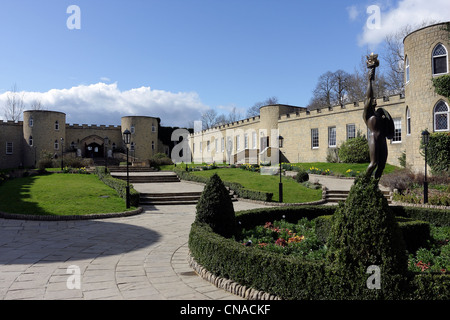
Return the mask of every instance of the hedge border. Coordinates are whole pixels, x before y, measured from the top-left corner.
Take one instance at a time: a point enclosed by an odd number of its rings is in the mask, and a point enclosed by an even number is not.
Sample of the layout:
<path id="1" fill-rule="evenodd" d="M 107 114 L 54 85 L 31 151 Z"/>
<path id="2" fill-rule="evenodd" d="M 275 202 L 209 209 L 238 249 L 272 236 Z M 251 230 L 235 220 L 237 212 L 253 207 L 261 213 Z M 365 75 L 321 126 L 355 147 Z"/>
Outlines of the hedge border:
<path id="1" fill-rule="evenodd" d="M 105 166 L 96 166 L 94 172 L 100 180 L 108 186 L 114 189 L 122 199 L 126 199 L 126 188 L 127 184 L 126 181 L 112 177 L 109 172 L 105 173 Z M 140 193 L 135 190 L 131 184 L 130 186 L 130 205 L 134 207 L 138 207 L 140 199 Z"/>
<path id="2" fill-rule="evenodd" d="M 189 237 L 189 247 L 193 260 L 217 278 L 224 278 L 223 283 L 236 282 L 241 285 L 259 291 L 285 299 L 345 299 L 351 297 L 335 297 L 331 289 L 334 283 L 329 269 L 324 262 L 314 262 L 282 256 L 273 253 L 246 247 L 231 239 L 226 239 L 216 234 L 206 225 L 193 223 Z M 336 207 L 322 206 L 316 206 L 310 207 L 302 206 L 300 207 L 282 207 L 242 211 L 237 213 L 236 220 L 241 222 L 240 227 L 260 224 L 270 220 L 263 221 L 270 216 L 274 220 L 281 218 L 297 220 L 303 217 L 310 218 L 328 214 L 329 210 L 335 211 Z M 408 292 L 397 293 L 405 299 L 450 299 L 450 275 L 442 274 L 418 274 L 408 273 L 410 288 Z M 430 209 L 425 218 L 429 218 L 437 211 Z M 450 217 L 446 215 L 446 224 L 450 223 Z M 263 211 L 260 216 L 257 211 Z M 420 215 L 423 211 L 415 214 Z M 370 293 L 366 296 L 370 298 Z"/>

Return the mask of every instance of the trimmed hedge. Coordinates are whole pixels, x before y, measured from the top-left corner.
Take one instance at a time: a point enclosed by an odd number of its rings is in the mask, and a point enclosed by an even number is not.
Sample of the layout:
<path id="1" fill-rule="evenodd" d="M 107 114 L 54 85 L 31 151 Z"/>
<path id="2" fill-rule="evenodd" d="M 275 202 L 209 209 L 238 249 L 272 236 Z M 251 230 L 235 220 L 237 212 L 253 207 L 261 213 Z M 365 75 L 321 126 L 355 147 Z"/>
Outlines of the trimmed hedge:
<path id="1" fill-rule="evenodd" d="M 126 190 L 127 182 L 120 179 L 114 178 L 108 173 L 105 174 L 105 167 L 101 166 L 95 167 L 95 173 L 101 181 L 116 191 L 120 197 L 126 200 Z M 139 207 L 140 194 L 130 184 L 130 205 L 134 207 Z"/>
<path id="2" fill-rule="evenodd" d="M 430 226 L 428 222 L 427 222 L 400 217 L 395 217 L 398 223 L 404 239 L 406 245 L 406 249 L 410 252 L 414 252 L 421 247 L 425 247 L 427 245 L 427 241 L 430 240 Z M 326 215 L 317 217 L 316 222 L 316 234 L 320 240 L 326 242 L 331 228 L 332 219 L 333 215 Z"/>
<path id="3" fill-rule="evenodd" d="M 273 193 L 270 193 L 254 190 L 244 188 L 241 184 L 235 182 L 231 182 L 223 181 L 224 185 L 235 192 L 240 198 L 255 200 L 267 202 L 271 202 L 273 197 Z M 202 183 L 206 184 L 209 180 L 209 178 L 200 176 L 193 175 L 186 171 L 181 169 L 175 169 L 174 171 L 180 179 L 190 181 Z"/>
<path id="4" fill-rule="evenodd" d="M 261 250 L 254 247 L 246 247 L 232 239 L 227 239 L 213 232 L 209 226 L 199 223 L 192 223 L 189 239 L 189 248 L 194 259 L 206 269 L 220 277 L 227 278 L 246 286 L 269 293 L 288 300 L 310 299 L 314 300 L 325 299 L 351 299 L 352 297 L 339 295 L 336 285 L 346 285 L 337 281 L 329 267 L 325 261 L 308 261 Z M 255 209 L 236 213 L 236 221 L 239 227 L 249 228 L 270 221 L 285 219 L 291 222 L 296 222 L 304 217 L 311 219 L 321 216 L 328 216 L 334 213 L 335 207 L 327 206 L 304 206 L 300 207 L 284 207 Z M 408 273 L 403 279 L 407 280 L 408 287 L 397 287 L 391 295 L 403 299 L 437 299 L 448 300 L 450 296 L 450 275 L 440 274 L 416 274 Z M 439 211 L 430 209 L 408 208 L 408 213 L 418 217 L 422 215 L 431 219 L 436 214 L 443 214 L 443 210 Z M 373 295 L 373 290 L 366 289 L 365 282 L 362 286 L 363 297 L 371 299 Z M 320 222 L 330 218 L 321 218 L 316 221 L 316 227 L 320 228 Z M 324 222 L 322 228 L 328 223 Z"/>

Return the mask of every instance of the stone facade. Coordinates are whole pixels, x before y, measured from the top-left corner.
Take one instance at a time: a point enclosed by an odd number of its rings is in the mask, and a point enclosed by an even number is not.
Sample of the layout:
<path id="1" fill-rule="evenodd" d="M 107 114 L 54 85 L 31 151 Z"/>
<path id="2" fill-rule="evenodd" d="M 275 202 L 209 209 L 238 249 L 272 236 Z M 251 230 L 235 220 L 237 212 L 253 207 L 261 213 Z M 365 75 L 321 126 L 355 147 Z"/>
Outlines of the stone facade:
<path id="1" fill-rule="evenodd" d="M 358 131 L 367 136 L 367 128 L 362 118 L 364 102 L 361 101 L 331 108 L 326 107 L 309 111 L 304 108 L 282 105 L 263 106 L 260 110 L 260 116 L 240 121 L 195 133 L 190 136 L 189 143 L 195 162 L 223 162 L 250 163 L 265 162 L 269 159 L 278 162 L 278 135 L 283 136 L 282 156 L 281 161 L 294 162 L 325 162 L 328 154 Z M 449 73 L 449 28 L 450 23 L 440 23 L 413 32 L 404 39 L 405 63 L 407 76 L 404 95 L 377 98 L 377 106 L 385 108 L 391 115 L 396 126 L 396 136 L 388 142 L 388 163 L 399 166 L 399 157 L 405 152 L 408 166 L 417 171 L 424 171 L 424 160 L 419 151 L 422 131 L 426 129 L 430 132 L 449 131 L 450 108 L 448 99 L 435 93 L 431 78 Z M 435 48 L 440 45 L 444 47 L 438 52 L 442 70 L 442 62 L 446 67 L 446 71 L 435 74 L 434 70 Z M 440 116 L 440 127 L 436 129 L 435 118 L 435 106 L 441 102 L 448 112 Z M 221 142 L 225 141 L 224 147 Z"/>
<path id="2" fill-rule="evenodd" d="M 112 158 L 116 152 L 125 153 L 126 149 L 122 139 L 122 131 L 127 129 L 132 132 L 129 154 L 132 159 L 139 161 L 144 161 L 149 159 L 159 151 L 170 155 L 171 145 L 163 144 L 159 135 L 160 119 L 154 117 L 134 116 L 122 117 L 120 126 L 114 126 L 78 124 L 67 124 L 65 113 L 54 111 L 31 110 L 23 112 L 23 121 L 17 122 L 0 122 L 0 145 L 2 149 L 0 153 L 0 169 L 20 167 L 35 167 L 41 158 L 49 155 L 56 159 L 61 157 L 102 158 L 106 157 Z"/>

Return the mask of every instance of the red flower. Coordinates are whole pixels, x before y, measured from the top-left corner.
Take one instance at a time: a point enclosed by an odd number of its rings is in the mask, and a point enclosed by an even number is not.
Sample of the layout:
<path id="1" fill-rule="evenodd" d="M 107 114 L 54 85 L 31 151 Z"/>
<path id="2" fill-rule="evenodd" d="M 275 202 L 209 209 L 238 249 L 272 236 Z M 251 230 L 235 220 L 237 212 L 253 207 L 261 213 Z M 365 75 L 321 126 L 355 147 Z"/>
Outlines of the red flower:
<path id="1" fill-rule="evenodd" d="M 282 238 L 278 238 L 275 243 L 275 244 L 283 247 L 287 246 L 287 244 L 286 240 Z"/>

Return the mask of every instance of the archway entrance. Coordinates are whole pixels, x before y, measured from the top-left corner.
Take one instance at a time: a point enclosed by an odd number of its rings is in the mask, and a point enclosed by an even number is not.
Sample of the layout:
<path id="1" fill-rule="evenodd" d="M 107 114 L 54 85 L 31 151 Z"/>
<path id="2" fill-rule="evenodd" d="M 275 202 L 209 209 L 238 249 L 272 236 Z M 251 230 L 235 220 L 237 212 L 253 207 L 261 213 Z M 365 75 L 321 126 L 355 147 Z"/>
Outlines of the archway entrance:
<path id="1" fill-rule="evenodd" d="M 85 157 L 88 158 L 95 158 L 104 157 L 104 146 L 94 142 L 89 144 L 85 144 Z"/>

